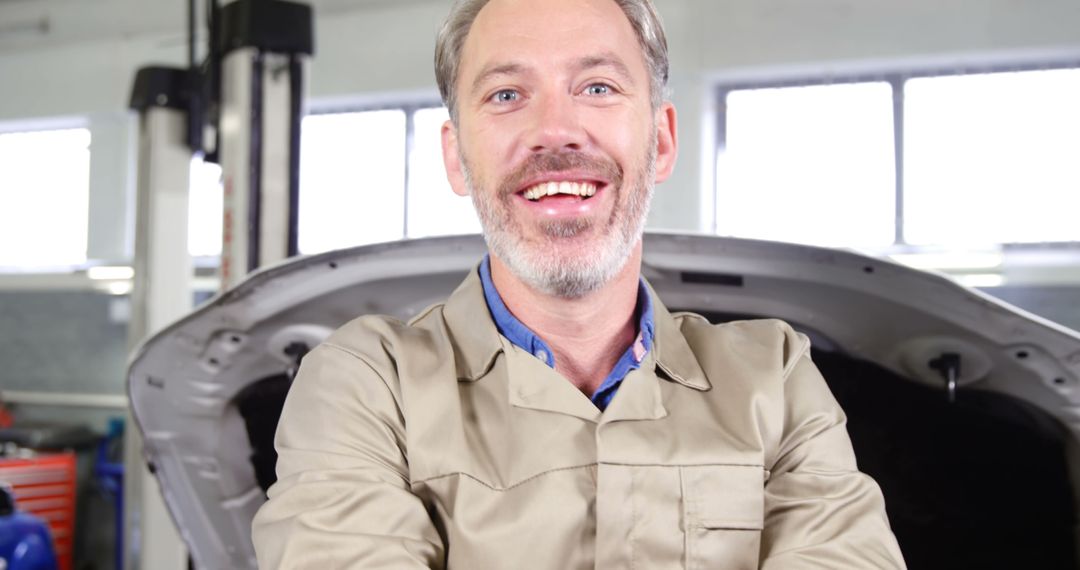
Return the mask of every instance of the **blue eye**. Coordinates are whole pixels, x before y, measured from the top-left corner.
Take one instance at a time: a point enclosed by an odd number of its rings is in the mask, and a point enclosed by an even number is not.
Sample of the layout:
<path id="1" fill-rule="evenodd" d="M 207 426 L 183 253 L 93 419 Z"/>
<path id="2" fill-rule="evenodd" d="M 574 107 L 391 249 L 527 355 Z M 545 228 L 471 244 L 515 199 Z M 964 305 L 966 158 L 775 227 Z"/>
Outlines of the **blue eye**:
<path id="1" fill-rule="evenodd" d="M 491 101 L 499 103 L 507 103 L 516 101 L 519 97 L 519 93 L 515 90 L 509 89 L 505 89 L 495 92 L 491 97 Z"/>
<path id="2" fill-rule="evenodd" d="M 587 86 L 585 92 L 589 95 L 606 95 L 612 92 L 611 87 L 605 84 L 601 83 L 595 83 Z"/>

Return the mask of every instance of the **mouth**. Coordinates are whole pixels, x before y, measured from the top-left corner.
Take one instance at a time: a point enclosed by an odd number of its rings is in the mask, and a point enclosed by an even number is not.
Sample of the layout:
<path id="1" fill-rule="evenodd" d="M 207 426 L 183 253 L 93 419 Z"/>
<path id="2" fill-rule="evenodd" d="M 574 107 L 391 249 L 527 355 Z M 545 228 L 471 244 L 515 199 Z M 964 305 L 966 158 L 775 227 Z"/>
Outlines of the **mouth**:
<path id="1" fill-rule="evenodd" d="M 544 201 L 554 197 L 568 197 L 582 201 L 587 200 L 596 195 L 602 184 L 595 181 L 583 180 L 566 180 L 562 181 L 544 181 L 533 184 L 518 192 L 518 194 L 527 200 L 534 203 Z"/>

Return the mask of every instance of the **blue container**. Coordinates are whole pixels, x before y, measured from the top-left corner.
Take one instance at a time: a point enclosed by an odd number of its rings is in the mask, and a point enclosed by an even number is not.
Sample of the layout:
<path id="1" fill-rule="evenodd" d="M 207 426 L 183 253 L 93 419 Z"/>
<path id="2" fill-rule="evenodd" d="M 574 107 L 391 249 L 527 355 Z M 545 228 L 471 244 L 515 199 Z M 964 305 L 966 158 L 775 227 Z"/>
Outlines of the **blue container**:
<path id="1" fill-rule="evenodd" d="M 8 489 L 0 487 L 0 561 L 0 569 L 9 570 L 57 570 L 57 562 L 47 524 L 35 516 L 14 510 L 14 501 Z"/>

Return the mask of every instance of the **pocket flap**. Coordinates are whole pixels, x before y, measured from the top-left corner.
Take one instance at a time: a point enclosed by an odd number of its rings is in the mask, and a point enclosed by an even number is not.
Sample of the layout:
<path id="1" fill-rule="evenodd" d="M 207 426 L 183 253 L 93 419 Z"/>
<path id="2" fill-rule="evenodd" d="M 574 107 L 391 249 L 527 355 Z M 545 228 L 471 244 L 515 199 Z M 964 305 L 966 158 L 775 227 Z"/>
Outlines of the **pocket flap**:
<path id="1" fill-rule="evenodd" d="M 688 526 L 707 529 L 762 530 L 763 524 L 765 471 L 762 466 L 724 465 L 681 467 L 683 486 L 685 516 Z"/>

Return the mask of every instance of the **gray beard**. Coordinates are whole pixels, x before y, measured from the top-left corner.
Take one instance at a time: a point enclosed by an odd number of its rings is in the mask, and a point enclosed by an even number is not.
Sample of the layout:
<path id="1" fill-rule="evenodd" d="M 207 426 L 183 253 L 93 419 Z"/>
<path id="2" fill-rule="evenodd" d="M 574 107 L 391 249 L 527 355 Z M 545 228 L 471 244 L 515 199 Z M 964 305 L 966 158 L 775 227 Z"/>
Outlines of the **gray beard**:
<path id="1" fill-rule="evenodd" d="M 637 174 L 638 186 L 629 189 L 623 186 L 623 176 L 607 190 L 617 192 L 616 204 L 610 217 L 602 221 L 582 219 L 546 222 L 541 227 L 543 243 L 529 243 L 510 214 L 512 194 L 504 191 L 478 192 L 464 158 L 461 162 L 468 188 L 484 232 L 484 237 L 490 251 L 504 263 L 517 278 L 539 292 L 561 298 L 576 299 L 597 291 L 612 280 L 624 267 L 642 235 L 654 189 L 656 145 L 652 140 L 645 165 Z M 595 229 L 601 229 L 600 241 L 593 256 L 563 256 L 559 250 L 559 240 L 575 237 Z M 594 228 L 601 223 L 606 228 Z"/>

